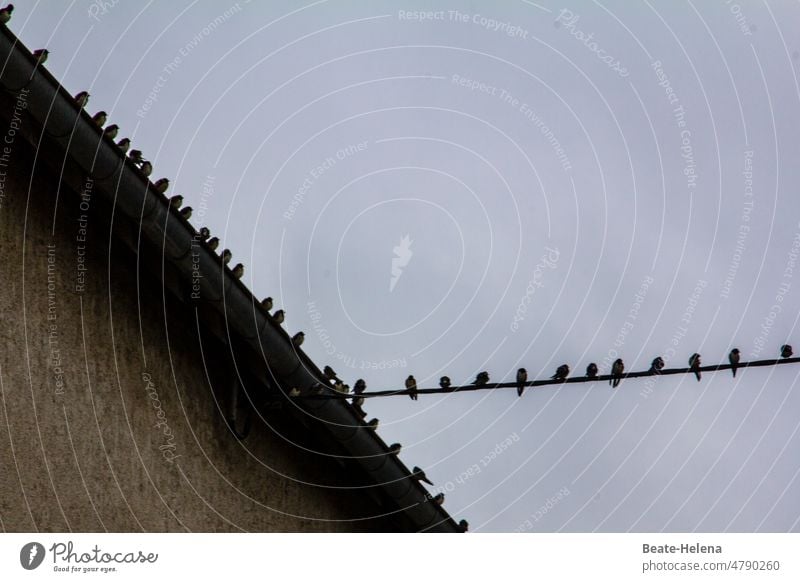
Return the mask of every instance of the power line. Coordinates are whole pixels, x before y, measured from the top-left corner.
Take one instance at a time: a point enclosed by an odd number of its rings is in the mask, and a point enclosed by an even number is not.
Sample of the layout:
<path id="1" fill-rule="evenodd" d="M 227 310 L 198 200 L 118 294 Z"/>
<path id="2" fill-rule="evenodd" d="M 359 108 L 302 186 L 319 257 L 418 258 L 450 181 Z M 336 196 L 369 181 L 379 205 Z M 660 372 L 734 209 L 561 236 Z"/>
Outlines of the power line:
<path id="1" fill-rule="evenodd" d="M 365 392 L 361 394 L 336 392 L 332 387 L 328 387 L 331 393 L 311 395 L 294 396 L 295 399 L 345 399 L 372 398 L 394 396 L 409 396 L 413 394 L 449 394 L 457 392 L 472 392 L 482 390 L 492 390 L 512 388 L 516 389 L 520 385 L 526 388 L 553 385 L 609 381 L 616 379 L 622 380 L 654 376 L 660 376 L 695 373 L 695 369 L 685 367 L 679 368 L 663 369 L 659 371 L 649 369 L 644 371 L 624 373 L 618 376 L 610 374 L 593 376 L 595 377 L 581 376 L 569 377 L 565 379 L 548 379 L 528 381 L 520 384 L 516 382 L 490 383 L 482 385 L 468 384 L 468 385 L 431 388 L 419 388 L 415 391 L 405 390 L 384 390 Z M 724 364 L 704 366 L 697 368 L 700 372 L 714 372 L 752 367 L 759 367 L 800 363 L 800 357 L 760 360 L 748 362 L 740 362 L 736 364 Z"/>

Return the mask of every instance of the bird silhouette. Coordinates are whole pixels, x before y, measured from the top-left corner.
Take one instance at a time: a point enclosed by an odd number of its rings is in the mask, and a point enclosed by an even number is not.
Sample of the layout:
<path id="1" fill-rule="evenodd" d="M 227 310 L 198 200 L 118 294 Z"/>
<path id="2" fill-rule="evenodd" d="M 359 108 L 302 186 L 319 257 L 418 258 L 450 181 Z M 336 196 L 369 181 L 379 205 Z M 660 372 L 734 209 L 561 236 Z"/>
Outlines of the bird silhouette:
<path id="1" fill-rule="evenodd" d="M 651 363 L 650 371 L 656 374 L 660 374 L 662 369 L 663 369 L 665 364 L 663 359 L 660 356 L 653 359 Z"/>
<path id="2" fill-rule="evenodd" d="M 459 521 L 459 526 L 462 532 L 466 532 L 465 533 L 469 531 L 469 525 L 467 521 L 468 520 L 463 519 Z"/>
<path id="3" fill-rule="evenodd" d="M 207 241 L 210 236 L 210 232 L 209 228 L 204 226 L 200 228 L 197 235 L 202 241 Z"/>
<path id="4" fill-rule="evenodd" d="M 283 310 L 278 310 L 274 312 L 273 317 L 273 321 L 279 325 L 283 323 L 285 319 L 285 311 Z"/>
<path id="5" fill-rule="evenodd" d="M 169 198 L 170 207 L 176 210 L 179 210 L 183 204 L 183 196 L 179 195 L 175 195 Z"/>
<path id="6" fill-rule="evenodd" d="M 333 368 L 327 365 L 323 368 L 323 373 L 326 379 L 331 380 L 335 380 L 337 379 L 337 375 Z"/>
<path id="7" fill-rule="evenodd" d="M 417 384 L 415 379 L 413 375 L 409 375 L 405 382 L 405 386 L 409 394 L 410 399 L 416 401 L 418 398 L 417 388 Z"/>
<path id="8" fill-rule="evenodd" d="M 373 418 L 366 425 L 368 429 L 375 430 L 378 428 L 379 424 L 379 419 L 375 418 Z"/>
<path id="9" fill-rule="evenodd" d="M 131 142 L 130 138 L 125 137 L 127 138 L 123 138 L 117 142 L 117 145 L 121 152 L 122 153 L 124 154 L 128 152 Z"/>
<path id="10" fill-rule="evenodd" d="M 398 455 L 402 448 L 402 445 L 399 443 L 394 443 L 389 446 L 389 453 L 391 454 Z"/>
<path id="11" fill-rule="evenodd" d="M 90 95 L 87 91 L 81 91 L 73 97 L 77 105 L 81 108 L 85 108 L 88 103 Z"/>
<path id="12" fill-rule="evenodd" d="M 793 353 L 793 350 L 791 345 L 787 344 L 781 346 L 781 358 L 787 359 L 792 357 Z"/>
<path id="13" fill-rule="evenodd" d="M 690 357 L 688 361 L 690 369 L 695 375 L 698 382 L 701 380 L 701 373 L 700 369 L 701 363 L 701 356 L 697 353 L 693 353 Z"/>
<path id="14" fill-rule="evenodd" d="M 139 167 L 141 172 L 147 177 L 149 177 L 152 173 L 153 168 L 151 162 L 144 160 L 142 160 Z"/>
<path id="15" fill-rule="evenodd" d="M 98 111 L 91 119 L 100 127 L 104 126 L 107 120 L 107 113 L 104 111 Z"/>
<path id="16" fill-rule="evenodd" d="M 190 206 L 186 206 L 182 208 L 181 208 L 179 212 L 183 219 L 187 220 L 187 221 L 191 218 L 193 211 L 192 207 Z"/>
<path id="17" fill-rule="evenodd" d="M 519 368 L 516 375 L 516 380 L 517 384 L 516 388 L 518 397 L 521 397 L 524 391 L 527 380 L 527 372 L 525 368 Z"/>
<path id="18" fill-rule="evenodd" d="M 49 51 L 46 49 L 38 49 L 33 52 L 33 55 L 36 60 L 36 66 L 43 65 L 46 61 L 49 55 Z"/>
<path id="19" fill-rule="evenodd" d="M 475 380 L 473 384 L 477 386 L 485 386 L 489 381 L 489 375 L 487 371 L 483 371 L 478 373 Z"/>
<path id="20" fill-rule="evenodd" d="M 366 384 L 364 380 L 363 379 L 359 379 L 355 382 L 354 387 L 354 394 L 359 395 L 364 393 L 366 389 Z"/>
<path id="21" fill-rule="evenodd" d="M 621 381 L 621 377 L 624 371 L 624 365 L 623 360 L 618 358 L 613 362 L 611 373 L 612 377 L 609 381 L 613 388 L 617 387 Z"/>
<path id="22" fill-rule="evenodd" d="M 222 253 L 221 258 L 223 264 L 226 265 L 232 260 L 232 253 L 228 248 L 224 249 Z"/>
<path id="23" fill-rule="evenodd" d="M 134 149 L 129 152 L 128 156 L 131 161 L 135 164 L 140 164 L 143 160 L 143 155 L 141 150 Z"/>
<path id="24" fill-rule="evenodd" d="M 169 180 L 166 178 L 159 178 L 154 184 L 155 189 L 162 194 L 166 192 L 169 186 Z M 144 166 L 145 164 L 149 164 L 149 162 L 145 162 Z"/>
<path id="25" fill-rule="evenodd" d="M 272 297 L 265 297 L 261 302 L 261 306 L 268 312 L 272 310 L 273 306 L 273 301 Z"/>
<path id="26" fill-rule="evenodd" d="M 304 332 L 300 332 L 296 333 L 292 338 L 292 342 L 295 348 L 299 347 L 303 344 L 304 340 Z"/>
<path id="27" fill-rule="evenodd" d="M 119 130 L 119 126 L 116 124 L 112 124 L 105 127 L 103 131 L 104 135 L 111 139 L 115 139 L 118 134 Z"/>
<path id="28" fill-rule="evenodd" d="M 415 466 L 412 471 L 412 475 L 416 480 L 424 482 L 432 486 L 434 485 L 432 481 L 428 478 L 423 470 L 419 467 Z"/>
<path id="29" fill-rule="evenodd" d="M 242 263 L 237 263 L 232 270 L 232 275 L 237 279 L 241 279 L 244 273 L 244 267 Z"/>
<path id="30" fill-rule="evenodd" d="M 593 362 L 587 366 L 586 371 L 586 376 L 590 378 L 594 378 L 597 376 L 598 372 L 598 366 Z"/>
<path id="31" fill-rule="evenodd" d="M 446 389 L 450 387 L 451 385 L 451 380 L 446 376 L 442 376 L 439 383 L 440 387 Z"/>
<path id="32" fill-rule="evenodd" d="M 442 491 L 432 498 L 432 501 L 439 505 L 443 505 L 445 499 L 445 495 Z"/>
<path id="33" fill-rule="evenodd" d="M 740 350 L 737 348 L 733 348 L 729 354 L 728 358 L 731 365 L 731 369 L 733 377 L 737 377 L 736 376 L 737 367 L 740 361 Z"/>
<path id="34" fill-rule="evenodd" d="M 553 380 L 565 380 L 569 374 L 570 369 L 568 365 L 564 364 L 558 367 L 555 374 L 550 378 Z"/>
<path id="35" fill-rule="evenodd" d="M 218 238 L 216 237 L 212 237 L 206 243 L 208 247 L 211 251 L 215 251 L 218 247 L 220 242 Z"/>
<path id="36" fill-rule="evenodd" d="M 12 12 L 13 12 L 14 8 L 13 4 L 9 4 L 0 10 L 0 23 L 6 24 L 10 21 Z"/>

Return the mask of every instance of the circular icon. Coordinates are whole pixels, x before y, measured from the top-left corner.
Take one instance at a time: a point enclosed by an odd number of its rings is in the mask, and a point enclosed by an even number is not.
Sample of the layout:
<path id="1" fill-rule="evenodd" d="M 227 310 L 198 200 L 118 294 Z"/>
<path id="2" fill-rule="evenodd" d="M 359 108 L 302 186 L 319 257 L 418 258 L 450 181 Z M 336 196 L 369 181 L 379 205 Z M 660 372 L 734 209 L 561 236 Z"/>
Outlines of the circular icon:
<path id="1" fill-rule="evenodd" d="M 20 562 L 23 568 L 27 570 L 32 570 L 38 567 L 43 562 L 45 555 L 45 549 L 43 545 L 37 542 L 29 542 L 23 546 L 20 552 Z"/>

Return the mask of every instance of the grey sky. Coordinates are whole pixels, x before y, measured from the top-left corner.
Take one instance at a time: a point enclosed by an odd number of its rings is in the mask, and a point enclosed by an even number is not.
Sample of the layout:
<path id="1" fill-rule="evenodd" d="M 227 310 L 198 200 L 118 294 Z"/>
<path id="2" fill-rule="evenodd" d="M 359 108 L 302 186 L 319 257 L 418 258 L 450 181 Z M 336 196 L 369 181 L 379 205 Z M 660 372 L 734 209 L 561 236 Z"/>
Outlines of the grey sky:
<path id="1" fill-rule="evenodd" d="M 511 380 L 520 364 L 535 378 L 549 376 L 564 361 L 578 374 L 593 360 L 606 372 L 617 351 L 629 370 L 646 368 L 654 356 L 667 353 L 678 367 L 696 350 L 707 364 L 723 361 L 735 345 L 746 359 L 772 356 L 795 333 L 800 303 L 800 271 L 785 272 L 800 226 L 798 31 L 800 8 L 788 2 L 499 3 L 279 2 L 123 2 L 107 7 L 85 2 L 17 7 L 12 28 L 26 45 L 52 51 L 47 66 L 71 92 L 91 91 L 90 113 L 103 108 L 173 185 L 195 209 L 194 223 L 208 225 L 246 266 L 245 280 L 259 296 L 272 295 L 287 312 L 286 328 L 307 331 L 305 349 L 321 365 L 330 364 L 350 383 L 363 376 L 370 388 L 398 388 L 411 372 L 421 386 L 435 385 L 444 373 L 459 383 L 488 368 L 494 380 Z M 616 392 L 605 384 L 529 389 L 520 400 L 514 390 L 367 402 L 387 442 L 401 441 L 405 463 L 420 466 L 447 492 L 446 508 L 478 531 L 797 531 L 800 509 L 797 369 L 786 367 L 715 375 L 661 379 L 651 389 L 641 380 L 623 382 Z M 407 234 L 412 241 L 406 265 L 391 292 L 393 250 Z M 433 9 L 441 19 L 417 21 L 399 13 Z M 517 311 L 527 292 L 527 312 Z"/>

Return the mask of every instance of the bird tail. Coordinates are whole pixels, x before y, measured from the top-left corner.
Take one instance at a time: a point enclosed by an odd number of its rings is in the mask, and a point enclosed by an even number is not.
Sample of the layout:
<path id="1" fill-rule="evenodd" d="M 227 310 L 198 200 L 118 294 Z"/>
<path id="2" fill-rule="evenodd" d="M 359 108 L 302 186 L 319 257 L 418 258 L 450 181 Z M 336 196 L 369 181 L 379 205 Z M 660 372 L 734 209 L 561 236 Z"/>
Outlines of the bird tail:
<path id="1" fill-rule="evenodd" d="M 732 367 L 732 374 L 735 379 L 736 376 L 736 367 Z"/>
<path id="2" fill-rule="evenodd" d="M 517 395 L 521 397 L 524 391 L 525 387 L 521 385 L 518 385 L 517 388 Z"/>

